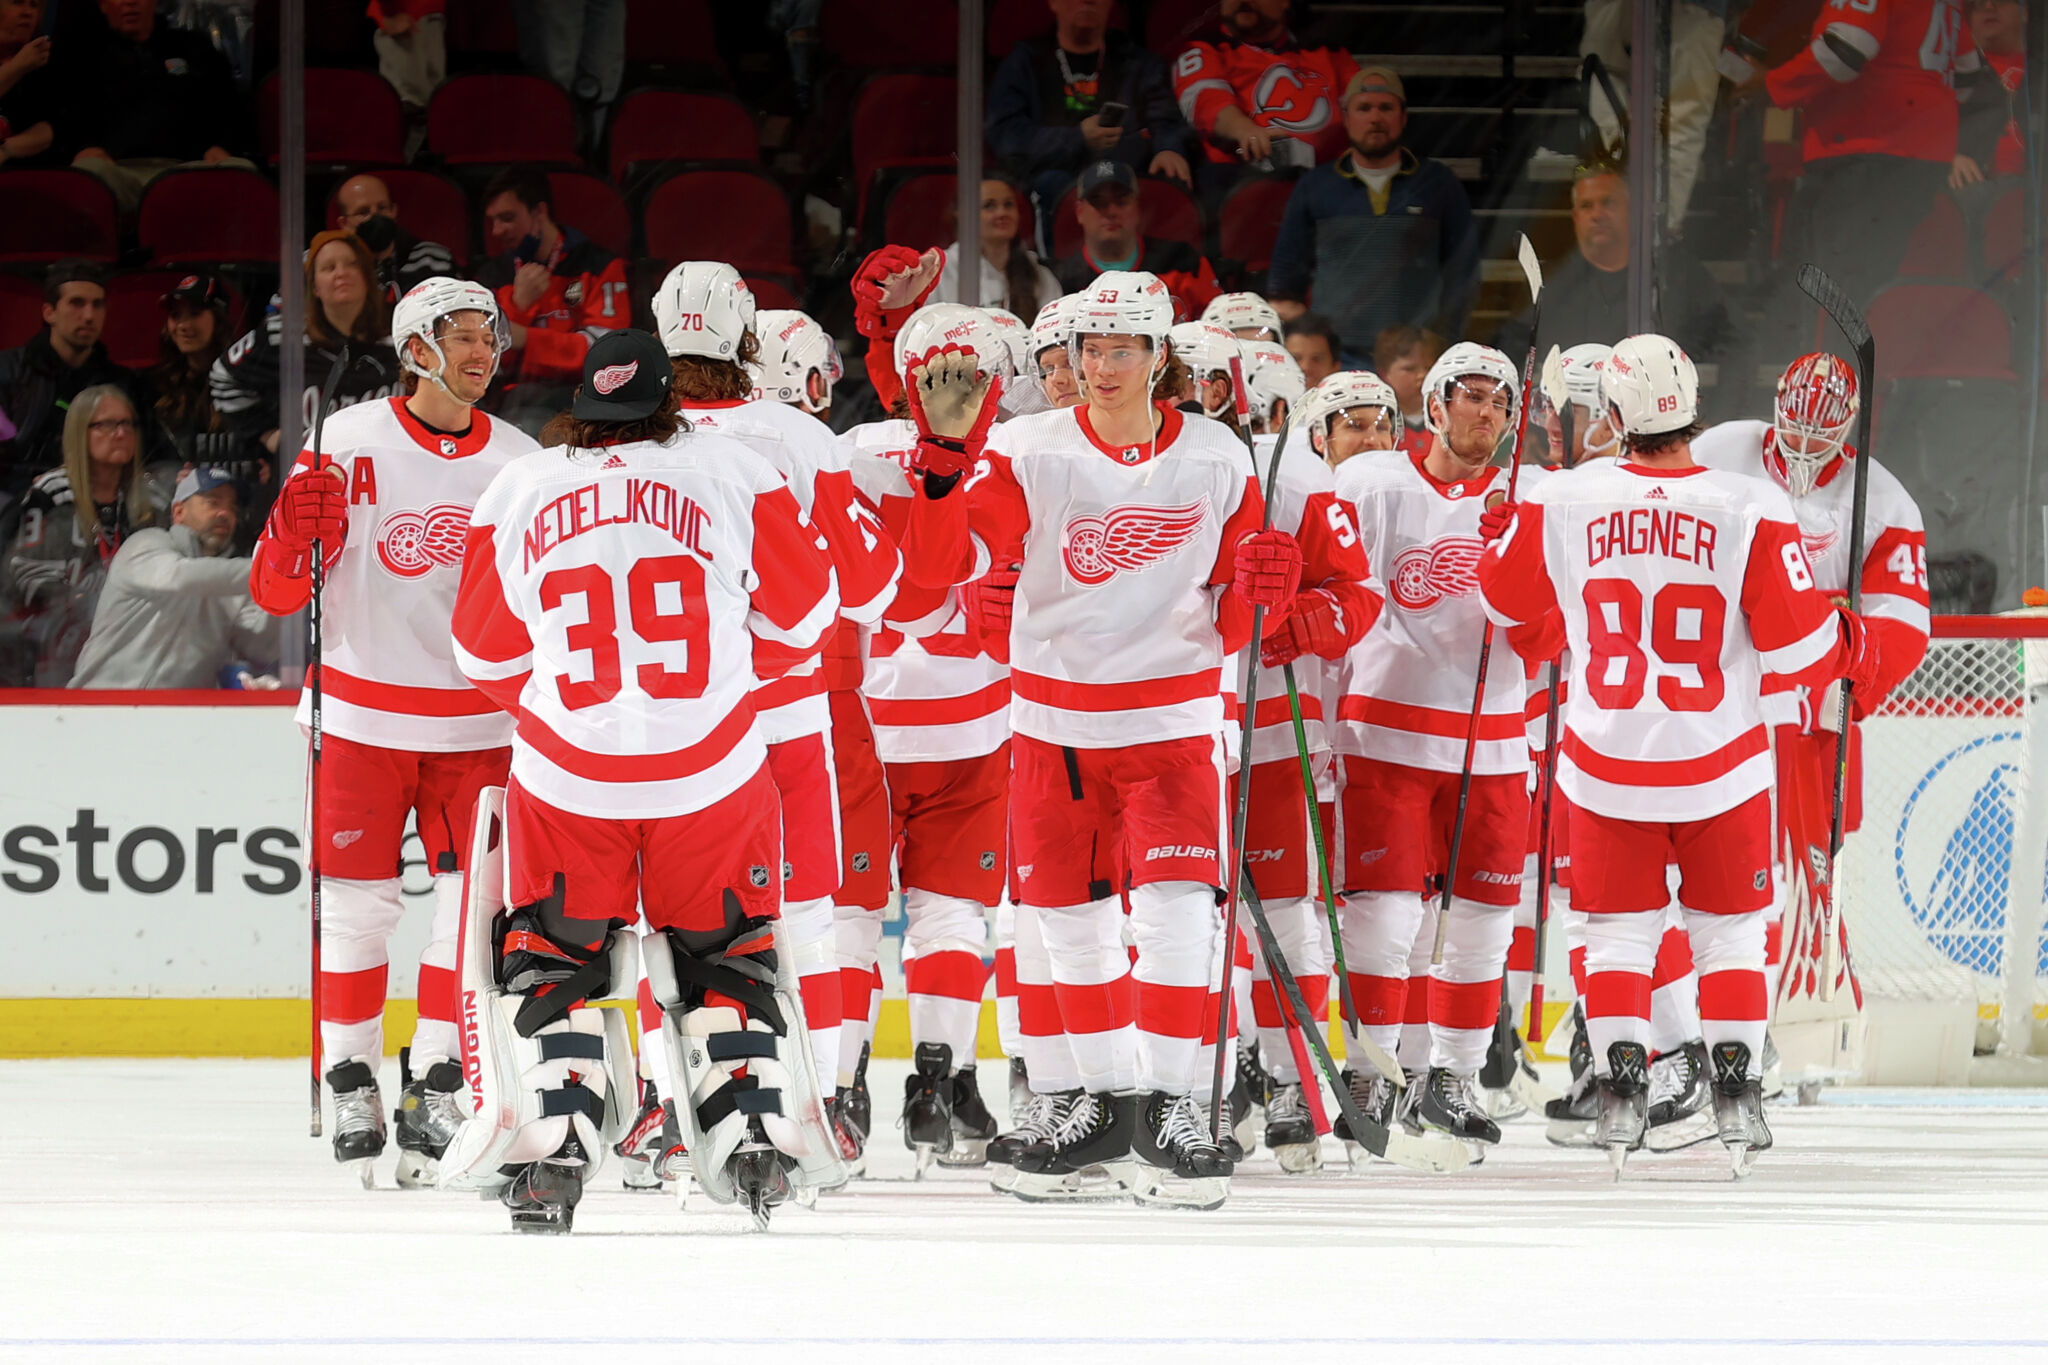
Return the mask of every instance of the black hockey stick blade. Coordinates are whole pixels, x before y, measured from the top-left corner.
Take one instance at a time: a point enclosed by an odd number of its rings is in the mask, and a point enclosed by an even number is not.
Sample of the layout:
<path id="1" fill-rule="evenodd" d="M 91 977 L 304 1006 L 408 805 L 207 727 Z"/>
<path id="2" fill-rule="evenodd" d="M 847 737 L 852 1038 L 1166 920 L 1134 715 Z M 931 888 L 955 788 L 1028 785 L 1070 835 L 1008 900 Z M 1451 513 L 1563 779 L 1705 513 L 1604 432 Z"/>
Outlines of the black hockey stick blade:
<path id="1" fill-rule="evenodd" d="M 1863 313 L 1826 271 L 1811 262 L 1800 266 L 1797 277 L 1800 288 L 1820 306 L 1840 327 L 1854 348 L 1859 350 L 1872 344 L 1872 335 Z"/>

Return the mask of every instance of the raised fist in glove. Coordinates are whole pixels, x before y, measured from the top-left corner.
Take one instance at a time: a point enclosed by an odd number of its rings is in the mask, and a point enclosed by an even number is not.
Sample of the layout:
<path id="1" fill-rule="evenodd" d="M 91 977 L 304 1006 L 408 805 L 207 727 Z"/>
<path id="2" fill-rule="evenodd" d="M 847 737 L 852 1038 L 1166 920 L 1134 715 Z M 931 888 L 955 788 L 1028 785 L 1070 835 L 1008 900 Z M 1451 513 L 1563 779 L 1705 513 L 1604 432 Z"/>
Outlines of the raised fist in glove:
<path id="1" fill-rule="evenodd" d="M 1843 675 L 1843 682 L 1857 694 L 1872 693 L 1880 675 L 1878 636 L 1869 630 L 1862 619 L 1844 606 L 1838 610 L 1849 652 L 1849 660 Z"/>
<path id="2" fill-rule="evenodd" d="M 1303 559 L 1299 544 L 1291 534 L 1276 530 L 1266 530 L 1244 537 L 1235 551 L 1233 587 L 1243 601 L 1251 605 L 1272 608 L 1283 606 L 1294 598 L 1300 579 Z"/>
<path id="3" fill-rule="evenodd" d="M 892 340 L 913 311 L 924 304 L 941 276 L 945 253 L 935 247 L 921 254 L 906 247 L 889 245 L 872 252 L 860 265 L 851 285 L 856 307 L 856 328 L 863 336 L 884 341 Z"/>
<path id="4" fill-rule="evenodd" d="M 915 462 L 924 473 L 944 477 L 962 474 L 972 469 L 981 456 L 989 428 L 996 418 L 1002 383 L 994 372 L 982 372 L 975 351 L 950 343 L 910 360 L 906 372 L 909 407 L 919 438 Z"/>
<path id="5" fill-rule="evenodd" d="M 1482 539 L 1490 544 L 1498 540 L 1506 531 L 1515 518 L 1518 504 L 1504 499 L 1489 505 L 1483 512 L 1479 520 L 1479 528 Z"/>
<path id="6" fill-rule="evenodd" d="M 345 477 L 332 466 L 299 471 L 286 480 L 280 488 L 266 526 L 267 547 L 264 555 L 275 569 L 286 577 L 302 578 L 310 571 L 310 554 L 313 541 L 321 541 L 325 557 L 330 564 L 338 557 L 348 532 Z"/>
<path id="7" fill-rule="evenodd" d="M 1342 606 L 1333 593 L 1323 589 L 1312 589 L 1299 593 L 1288 616 L 1262 644 L 1261 662 L 1268 667 L 1281 667 L 1306 654 L 1329 658 L 1339 657 L 1346 649 L 1347 627 Z"/>
<path id="8" fill-rule="evenodd" d="M 972 628 L 991 657 L 1006 664 L 1009 659 L 1010 631 L 1013 617 L 1014 599 L 1021 566 L 1013 565 L 992 570 L 986 575 L 959 588 L 961 603 Z"/>

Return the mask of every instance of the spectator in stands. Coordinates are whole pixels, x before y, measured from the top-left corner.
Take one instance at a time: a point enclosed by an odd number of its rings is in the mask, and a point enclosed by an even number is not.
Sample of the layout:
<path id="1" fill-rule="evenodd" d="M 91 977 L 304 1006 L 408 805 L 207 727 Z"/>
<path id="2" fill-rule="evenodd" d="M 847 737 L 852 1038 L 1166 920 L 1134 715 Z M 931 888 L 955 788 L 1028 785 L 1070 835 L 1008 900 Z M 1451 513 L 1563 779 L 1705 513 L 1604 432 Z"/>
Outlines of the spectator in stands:
<path id="1" fill-rule="evenodd" d="M 1983 182 L 1987 176 L 2002 177 L 2025 174 L 2026 164 L 2023 132 L 2028 114 L 2023 102 L 2026 55 L 2027 8 L 2017 0 L 1971 0 L 1969 14 L 1972 37 L 1979 54 L 1997 80 L 1996 90 L 1976 90 L 1967 85 L 1958 93 L 1968 95 L 1961 108 L 1957 154 L 1953 161 L 1948 184 L 1956 189 Z"/>
<path id="2" fill-rule="evenodd" d="M 1173 84 L 1183 116 L 1205 142 L 1204 183 L 1216 191 L 1227 185 L 1246 163 L 1257 169 L 1304 167 L 1334 159 L 1347 149 L 1340 97 L 1358 66 L 1344 47 L 1308 46 L 1288 27 L 1290 0 L 1221 0 L 1219 32 L 1186 46 L 1173 63 Z"/>
<path id="3" fill-rule="evenodd" d="M 65 686 L 88 634 L 109 563 L 132 532 L 159 522 L 162 496 L 144 475 L 142 428 L 138 412 L 120 386 L 99 383 L 75 394 L 63 424 L 63 463 L 37 476 L 19 506 L 15 531 L 0 570 L 0 681 L 9 686 Z"/>
<path id="4" fill-rule="evenodd" d="M 1272 292 L 1307 295 L 1315 309 L 1330 319 L 1342 335 L 1374 336 L 1385 327 L 1403 323 L 1429 327 L 1442 335 L 1460 336 L 1478 275 L 1478 238 L 1466 192 L 1446 166 L 1420 157 L 1402 144 L 1408 115 L 1401 77 L 1386 67 L 1368 66 L 1351 77 L 1344 95 L 1344 120 L 1351 148 L 1332 162 L 1313 168 L 1296 186 L 1286 206 L 1267 275 Z"/>
<path id="5" fill-rule="evenodd" d="M 377 28 L 372 40 L 379 58 L 379 73 L 392 87 L 409 113 L 423 113 L 433 94 L 446 79 L 445 0 L 371 0 L 367 12 Z"/>
<path id="6" fill-rule="evenodd" d="M 239 439 L 229 432 L 214 406 L 210 384 L 212 368 L 229 344 L 227 287 L 213 275 L 189 274 L 160 299 L 165 314 L 157 364 L 145 375 L 152 397 L 153 415 L 160 430 L 182 464 L 216 463 L 233 458 Z"/>
<path id="7" fill-rule="evenodd" d="M 585 147 L 594 151 L 599 144 L 605 112 L 618 97 L 624 71 L 627 0 L 513 0 L 521 59 L 529 70 L 552 81 L 569 93 L 577 104 Z"/>
<path id="8" fill-rule="evenodd" d="M 388 303 L 392 303 L 423 279 L 455 274 L 453 256 L 447 246 L 415 237 L 400 224 L 398 207 L 386 183 L 376 175 L 364 173 L 348 179 L 336 192 L 336 228 L 356 234 L 375 256 L 378 279 Z"/>
<path id="9" fill-rule="evenodd" d="M 1337 332 L 1331 323 L 1319 314 L 1305 313 L 1284 325 L 1283 335 L 1286 348 L 1301 368 L 1308 386 L 1312 388 L 1330 374 L 1347 367 L 1342 360 L 1342 348 Z"/>
<path id="10" fill-rule="evenodd" d="M 101 268 L 90 262 L 72 260 L 53 264 L 44 274 L 43 330 L 23 346 L 0 352 L 0 406 L 16 428 L 16 436 L 0 446 L 0 495 L 19 495 L 35 475 L 60 463 L 66 407 L 79 392 L 97 384 L 117 385 L 139 411 L 147 411 L 136 375 L 111 360 L 100 337 L 106 321 L 106 295 Z"/>
<path id="11" fill-rule="evenodd" d="M 381 290 L 375 288 L 375 266 L 367 247 L 353 234 L 331 230 L 316 234 L 304 260 L 307 296 L 302 430 L 309 438 L 321 397 L 319 390 L 344 343 L 352 354 L 330 398 L 334 409 L 403 392 L 399 368 L 389 341 L 388 313 Z M 282 317 L 274 305 L 261 322 L 237 341 L 214 363 L 209 380 L 216 412 L 237 441 L 232 471 L 260 487 L 274 487 L 279 441 Z M 297 452 L 282 452 L 288 465 Z"/>
<path id="12" fill-rule="evenodd" d="M 1164 60 L 1108 28 L 1112 0 L 1048 0 L 1055 21 L 1052 33 L 1018 43 L 991 78 L 985 102 L 985 127 L 989 142 L 1011 170 L 1030 187 L 1044 221 L 1082 168 L 1105 159 L 1191 185 L 1192 138 L 1176 107 Z"/>
<path id="13" fill-rule="evenodd" d="M 255 605 L 249 595 L 250 560 L 230 556 L 239 523 L 238 488 L 230 472 L 204 465 L 185 474 L 175 490 L 169 529 L 144 528 L 130 537 L 113 559 L 71 687 L 103 689 L 202 688 L 217 686 L 223 670 L 237 661 L 273 662 L 277 656 L 281 621 Z"/>
<path id="14" fill-rule="evenodd" d="M 1675 234 L 1680 228 L 1704 156 L 1707 129 L 1715 110 L 1721 77 L 1716 63 L 1722 49 L 1729 7 L 1728 0 L 1677 0 L 1671 7 L 1668 61 L 1669 91 L 1666 110 L 1667 225 Z M 1626 107 L 1635 3 L 1631 0 L 1587 0 L 1580 54 L 1600 56 L 1619 99 Z M 1622 144 L 1621 123 L 1601 93 L 1590 99 L 1590 109 L 1609 148 Z"/>
<path id="15" fill-rule="evenodd" d="M 67 110 L 66 140 L 79 148 L 70 163 L 97 176 L 112 188 L 124 212 L 135 211 L 148 184 L 163 172 L 184 166 L 231 166 L 253 170 L 245 155 L 253 143 L 248 114 L 229 64 L 204 35 L 159 22 L 152 0 L 98 0 L 103 21 L 85 42 L 69 44 L 58 54 L 64 87 L 75 97 Z"/>
<path id="16" fill-rule="evenodd" d="M 54 137 L 53 119 L 58 101 L 54 74 L 48 70 L 52 47 L 50 36 L 38 36 L 43 14 L 43 0 L 0 0 L 0 165 L 49 165 Z"/>
<path id="17" fill-rule="evenodd" d="M 1055 277 L 1028 248 L 1019 233 L 1020 218 L 1017 187 L 1005 178 L 987 177 L 981 183 L 978 303 L 982 306 L 1000 306 L 1024 319 L 1034 319 L 1040 306 L 1063 293 Z M 959 302 L 961 295 L 962 244 L 957 240 L 947 246 L 943 272 L 931 298 L 931 302 Z"/>
<path id="18" fill-rule="evenodd" d="M 520 165 L 497 174 L 483 192 L 486 241 L 494 256 L 479 269 L 478 280 L 496 291 L 510 331 L 510 352 L 501 373 L 508 382 L 498 410 L 516 425 L 535 433 L 569 402 L 590 344 L 605 332 L 630 324 L 631 307 L 624 263 L 572 227 L 557 224 L 552 215 L 551 191 L 544 171 Z"/>
<path id="19" fill-rule="evenodd" d="M 1059 261 L 1054 270 L 1063 293 L 1085 288 L 1100 273 L 1111 270 L 1143 270 L 1159 275 L 1176 295 L 1177 305 L 1191 287 L 1201 297 L 1192 303 L 1195 316 L 1216 292 L 1214 268 L 1193 247 L 1176 240 L 1141 237 L 1139 230 L 1141 208 L 1135 175 L 1125 162 L 1106 160 L 1091 164 L 1078 179 L 1075 209 L 1084 240 L 1079 251 Z"/>
<path id="20" fill-rule="evenodd" d="M 1612 344 L 1629 334 L 1630 188 L 1624 171 L 1608 164 L 1580 168 L 1572 188 L 1572 213 L 1576 246 L 1562 263 L 1545 268 L 1540 330 L 1535 339 L 1539 363 L 1553 345 L 1566 348 L 1585 343 Z M 1697 362 L 1714 358 L 1730 335 L 1730 321 L 1716 283 L 1697 260 L 1682 250 L 1668 250 L 1660 257 L 1659 322 L 1672 336 L 1683 338 L 1686 350 Z M 1526 311 L 1503 329 L 1499 342 L 1512 357 L 1523 354 L 1529 343 L 1530 313 Z"/>
<path id="21" fill-rule="evenodd" d="M 1428 372 L 1446 347 L 1442 337 L 1433 332 L 1411 325 L 1399 325 L 1382 330 L 1375 338 L 1372 369 L 1393 388 L 1400 405 L 1404 425 L 1397 442 L 1402 450 L 1417 455 L 1427 453 L 1432 437 L 1426 427 L 1423 385 Z"/>

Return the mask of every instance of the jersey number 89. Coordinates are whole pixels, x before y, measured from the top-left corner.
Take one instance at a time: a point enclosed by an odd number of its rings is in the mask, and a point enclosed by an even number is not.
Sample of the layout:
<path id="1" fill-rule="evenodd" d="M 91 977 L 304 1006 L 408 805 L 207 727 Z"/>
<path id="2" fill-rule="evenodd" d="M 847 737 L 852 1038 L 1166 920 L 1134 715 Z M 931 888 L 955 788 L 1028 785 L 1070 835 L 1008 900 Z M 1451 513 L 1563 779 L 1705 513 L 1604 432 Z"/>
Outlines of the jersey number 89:
<path id="1" fill-rule="evenodd" d="M 1699 583 L 1671 583 L 1658 590 L 1651 601 L 1646 624 L 1642 591 L 1632 581 L 1611 578 L 1588 581 L 1583 595 L 1590 637 L 1586 689 L 1604 711 L 1630 711 L 1642 702 L 1652 657 L 1660 664 L 1656 696 L 1672 712 L 1706 712 L 1714 710 L 1725 696 L 1725 681 L 1719 663 L 1727 607 L 1719 588 Z M 1687 683 L 1672 670 L 1690 666 L 1698 683 Z"/>
<path id="2" fill-rule="evenodd" d="M 626 576 L 627 604 L 632 632 L 649 644 L 683 644 L 683 667 L 679 672 L 657 662 L 643 663 L 635 670 L 635 682 L 650 698 L 687 699 L 700 697 L 707 686 L 709 635 L 703 566 L 690 555 L 679 555 L 639 560 Z M 562 705 L 575 712 L 615 698 L 623 684 L 615 585 L 612 576 L 601 566 L 587 565 L 551 571 L 541 580 L 539 598 L 543 611 L 554 611 L 570 596 L 582 596 L 586 605 L 585 620 L 567 626 L 563 635 L 570 651 L 591 655 L 591 680 L 578 682 L 563 674 L 555 680 Z M 662 597 L 669 597 L 677 609 L 664 611 Z M 673 585 L 673 596 L 659 591 Z"/>

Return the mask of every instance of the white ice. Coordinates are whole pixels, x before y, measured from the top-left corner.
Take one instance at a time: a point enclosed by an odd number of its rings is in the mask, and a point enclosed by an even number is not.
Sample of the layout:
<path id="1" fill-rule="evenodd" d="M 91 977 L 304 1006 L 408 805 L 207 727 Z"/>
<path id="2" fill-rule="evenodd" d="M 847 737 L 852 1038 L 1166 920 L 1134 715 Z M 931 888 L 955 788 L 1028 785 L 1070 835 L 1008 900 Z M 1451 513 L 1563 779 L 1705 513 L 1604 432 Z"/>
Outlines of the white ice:
<path id="1" fill-rule="evenodd" d="M 448 1193 L 361 1190 L 307 1129 L 304 1063 L 201 1061 L 0 1062 L 0 1150 L 6 1195 L 0 1254 L 0 1361 L 708 1361 L 765 1362 L 1209 1361 L 1283 1365 L 1393 1349 L 1411 1364 L 1564 1362 L 2048 1361 L 2048 1096 L 2018 1092 L 1833 1092 L 1817 1107 L 1772 1106 L 1778 1144 L 1746 1183 L 1731 1183 L 1718 1146 L 1636 1160 L 1617 1186 L 1600 1154 L 1553 1150 L 1527 1119 L 1481 1167 L 1444 1179 L 1391 1170 L 1289 1179 L 1263 1155 L 1246 1164 L 1220 1212 L 1025 1207 L 991 1191 L 975 1173 L 940 1171 L 918 1184 L 892 1121 L 905 1064 L 877 1064 L 871 1177 L 809 1211 L 785 1209 L 763 1235 L 732 1212 L 622 1191 L 608 1164 L 566 1239 L 514 1235 L 502 1206 Z M 1000 1070 L 984 1080 L 1000 1115 Z"/>

